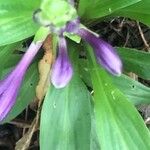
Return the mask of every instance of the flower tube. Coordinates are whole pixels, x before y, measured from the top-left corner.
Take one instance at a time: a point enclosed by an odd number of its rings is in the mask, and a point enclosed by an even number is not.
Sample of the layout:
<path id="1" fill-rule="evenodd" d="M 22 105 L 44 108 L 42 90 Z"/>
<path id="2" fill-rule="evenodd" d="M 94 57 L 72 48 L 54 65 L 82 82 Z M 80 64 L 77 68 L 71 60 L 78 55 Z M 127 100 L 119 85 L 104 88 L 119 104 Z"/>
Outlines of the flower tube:
<path id="1" fill-rule="evenodd" d="M 64 37 L 60 37 L 59 39 L 58 48 L 59 52 L 58 50 L 58 56 L 55 61 L 52 67 L 51 81 L 53 85 L 57 88 L 62 88 L 66 86 L 68 84 L 72 77 L 73 71 L 72 66 L 69 59 L 67 52 L 67 46 L 66 41 Z"/>
<path id="2" fill-rule="evenodd" d="M 11 109 L 14 105 L 16 101 L 16 96 L 17 98 L 18 92 L 19 90 L 23 79 L 26 71 L 31 62 L 36 54 L 40 48 L 42 44 L 42 42 L 32 42 L 28 49 L 21 60 L 11 73 L 3 80 L 0 81 L 0 121 L 2 121 L 7 115 Z"/>
<path id="3" fill-rule="evenodd" d="M 119 75 L 117 76 L 121 75 L 122 69 L 122 63 L 114 48 L 109 44 L 88 30 L 84 29 L 85 28 L 80 28 L 79 30 L 78 28 L 77 34 L 79 35 L 93 47 L 94 52 L 97 59 L 97 62 L 103 66 L 107 70 L 114 75 Z"/>

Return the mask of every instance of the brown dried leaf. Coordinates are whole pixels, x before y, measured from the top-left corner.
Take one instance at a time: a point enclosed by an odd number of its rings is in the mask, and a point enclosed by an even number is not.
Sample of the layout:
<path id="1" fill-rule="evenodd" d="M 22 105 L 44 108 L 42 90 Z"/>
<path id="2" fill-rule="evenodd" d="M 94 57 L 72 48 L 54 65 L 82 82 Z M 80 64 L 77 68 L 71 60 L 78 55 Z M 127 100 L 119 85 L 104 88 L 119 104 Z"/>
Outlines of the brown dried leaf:
<path id="1" fill-rule="evenodd" d="M 50 36 L 49 35 L 43 45 L 43 47 L 45 51 L 45 53 L 43 57 L 40 61 L 38 66 L 39 70 L 39 82 L 36 88 L 36 95 L 39 100 L 42 100 L 46 93 L 48 87 L 50 83 L 49 79 L 50 77 L 50 71 L 53 60 L 52 49 L 52 40 Z"/>

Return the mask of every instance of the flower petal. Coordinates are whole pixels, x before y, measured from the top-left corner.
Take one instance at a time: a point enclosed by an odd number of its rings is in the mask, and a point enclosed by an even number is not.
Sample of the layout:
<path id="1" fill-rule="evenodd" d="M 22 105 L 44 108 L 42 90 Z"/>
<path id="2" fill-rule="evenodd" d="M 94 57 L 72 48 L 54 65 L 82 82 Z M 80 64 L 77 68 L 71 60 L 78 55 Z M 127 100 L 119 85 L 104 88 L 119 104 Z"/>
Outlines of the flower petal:
<path id="1" fill-rule="evenodd" d="M 7 88 L 0 96 L 0 121 L 2 121 L 6 116 L 9 112 L 15 103 L 17 95 L 18 95 L 18 91 L 21 85 L 21 82 L 23 77 L 17 78 L 16 76 L 15 79 L 14 79 L 9 83 L 9 87 L 7 87 Z"/>
<path id="2" fill-rule="evenodd" d="M 118 55 L 113 47 L 109 44 L 95 35 L 91 32 L 83 28 L 80 28 L 77 33 L 79 35 L 85 40 L 93 47 L 95 55 L 97 59 L 98 63 L 99 63 L 111 73 L 115 75 L 121 75 L 122 69 L 122 63 Z"/>
<path id="3" fill-rule="evenodd" d="M 7 88 L 10 84 L 10 83 L 12 80 L 14 76 L 11 72 L 5 79 L 0 81 L 0 96 L 4 91 L 4 90 L 8 89 Z"/>
<path id="4" fill-rule="evenodd" d="M 76 33 L 78 31 L 80 24 L 80 19 L 78 18 L 75 19 L 69 22 L 68 23 L 65 29 L 66 32 L 72 33 Z"/>
<path id="5" fill-rule="evenodd" d="M 6 116 L 11 109 L 15 103 L 17 95 L 23 79 L 24 77 L 24 75 L 29 65 L 36 54 L 40 48 L 42 44 L 42 42 L 38 42 L 36 43 L 32 42 L 28 49 L 21 60 L 18 64 L 4 80 L 0 81 L 0 121 L 2 121 Z"/>
<path id="6" fill-rule="evenodd" d="M 66 86 L 68 84 L 72 77 L 73 72 L 71 63 L 70 62 L 67 52 L 67 48 L 66 41 L 63 37 L 60 37 L 59 44 L 59 51 L 57 59 L 56 58 L 55 62 L 52 67 L 51 81 L 53 85 L 57 88 L 62 88 Z"/>

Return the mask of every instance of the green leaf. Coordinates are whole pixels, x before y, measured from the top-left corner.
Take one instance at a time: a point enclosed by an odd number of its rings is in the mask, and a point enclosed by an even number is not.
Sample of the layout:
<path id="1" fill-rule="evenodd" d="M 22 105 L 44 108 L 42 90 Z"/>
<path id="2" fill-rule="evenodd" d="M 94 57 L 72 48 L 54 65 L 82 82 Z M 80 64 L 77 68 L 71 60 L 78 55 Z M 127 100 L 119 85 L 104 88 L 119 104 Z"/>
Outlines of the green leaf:
<path id="1" fill-rule="evenodd" d="M 117 48 L 118 51 L 120 55 L 124 65 L 124 69 L 129 72 L 133 72 L 137 74 L 139 76 L 145 79 L 150 79 L 150 72 L 148 68 L 150 68 L 150 53 L 148 53 L 141 51 L 133 49 L 125 48 Z"/>
<path id="2" fill-rule="evenodd" d="M 103 17 L 112 13 L 116 11 L 131 5 L 136 3 L 140 1 L 141 0 L 114 0 L 116 1 L 108 0 L 93 0 L 95 1 L 91 0 L 87 1 L 88 0 L 81 0 L 79 1 L 79 5 L 78 12 L 81 17 L 91 19 Z"/>
<path id="3" fill-rule="evenodd" d="M 140 1 L 140 2 L 125 8 L 119 10 L 113 14 L 111 15 L 116 16 L 122 16 L 130 18 L 137 20 L 138 20 L 143 23 L 149 26 L 150 26 L 150 10 L 149 12 L 150 8 L 150 1 L 148 0 L 144 0 Z"/>
<path id="4" fill-rule="evenodd" d="M 66 32 L 65 31 L 64 35 L 73 41 L 77 43 L 80 43 L 81 39 L 81 37 L 77 35 Z"/>
<path id="5" fill-rule="evenodd" d="M 145 150 L 149 150 L 150 148 L 150 134 L 143 121 L 136 109 L 125 97 L 117 88 L 113 86 L 111 81 L 109 77 L 105 71 L 99 67 L 98 67 L 93 53 L 89 47 L 88 49 L 90 61 L 90 71 L 93 84 L 94 94 L 94 99 L 95 105 L 94 105 L 97 130 L 98 137 L 101 147 L 102 150 L 135 150 L 133 149 L 139 150 L 143 149 Z"/>
<path id="6" fill-rule="evenodd" d="M 32 64 L 27 72 L 26 76 L 25 74 L 25 78 L 24 80 L 18 96 L 17 101 L 10 113 L 9 113 L 7 117 L 3 122 L 8 122 L 13 119 L 23 111 L 33 99 L 35 96 L 35 90 L 38 80 L 38 74 L 37 63 L 33 63 L 35 64 Z"/>
<path id="7" fill-rule="evenodd" d="M 31 12 L 33 9 L 34 8 L 38 8 L 40 4 L 41 0 L 31 0 L 33 1 L 29 0 L 25 0 L 27 1 L 21 0 L 12 0 L 14 1 L 10 0 L 1 0 L 0 3 L 0 14 L 6 13 L 10 13 L 6 11 L 8 10 L 14 12 L 20 11 L 18 12 L 30 10 Z"/>
<path id="8" fill-rule="evenodd" d="M 41 150 L 51 149 L 54 150 L 58 149 L 61 150 L 90 150 L 90 137 L 91 127 L 90 100 L 90 96 L 85 86 L 77 75 L 74 75 L 74 76 L 70 83 L 65 88 L 61 89 L 55 89 L 52 85 L 49 89 L 45 98 L 44 103 L 42 109 L 41 117 L 40 134 L 40 142 Z"/>
<path id="9" fill-rule="evenodd" d="M 0 78 L 1 76 L 1 75 L 4 69 L 7 68 L 14 66 L 18 61 L 20 58 L 21 57 L 15 54 L 13 54 L 15 50 L 19 48 L 21 44 L 22 43 L 15 43 L 13 44 L 8 45 L 1 47 L 0 48 Z"/>
<path id="10" fill-rule="evenodd" d="M 83 16 L 82 17 L 86 15 L 84 15 L 85 13 L 87 8 L 89 8 L 89 7 L 92 3 L 94 1 L 90 0 L 86 1 L 87 0 L 79 0 L 78 8 L 78 12 L 79 16 Z"/>
<path id="11" fill-rule="evenodd" d="M 150 88 L 147 87 L 143 85 L 137 81 L 134 80 L 127 76 L 123 75 L 120 77 L 118 77 L 112 76 L 113 82 L 120 91 L 127 97 L 129 101 L 133 103 L 134 105 L 145 104 L 150 104 Z"/>
<path id="12" fill-rule="evenodd" d="M 92 84 L 90 76 L 89 68 L 87 59 L 84 59 L 78 58 L 78 62 L 77 60 L 79 68 L 79 72 L 80 76 L 87 86 L 91 87 L 92 89 Z"/>
<path id="13" fill-rule="evenodd" d="M 92 117 L 91 126 L 91 145 L 90 150 L 100 150 L 100 145 L 97 134 L 96 130 L 97 132 L 96 127 L 96 123 L 94 113 L 94 104 L 91 106 L 93 106 L 92 109 L 93 107 L 92 111 L 91 115 L 92 113 L 91 119 Z"/>
<path id="14" fill-rule="evenodd" d="M 38 25 L 33 22 L 33 13 L 38 7 L 39 9 L 40 1 L 41 0 L 32 0 L 34 1 L 26 0 L 27 1 L 19 0 L 12 0 L 14 1 L 6 0 L 1 0 L 0 3 L 0 34 L 1 32 L 0 39 L 0 46 L 20 41 L 33 35 L 34 35 L 38 28 Z"/>
<path id="15" fill-rule="evenodd" d="M 123 75 L 119 77 L 114 76 L 110 75 L 110 78 L 111 76 L 113 82 L 120 91 L 124 94 L 127 99 L 135 105 L 144 104 L 149 104 L 150 102 L 150 88 L 145 86 L 137 81 L 136 81 L 129 77 L 125 75 Z M 82 79 L 87 85 L 88 86 L 92 88 L 93 87 L 92 84 L 90 76 L 90 70 L 88 66 L 88 63 L 86 59 L 79 59 L 78 61 L 79 65 L 80 75 Z"/>

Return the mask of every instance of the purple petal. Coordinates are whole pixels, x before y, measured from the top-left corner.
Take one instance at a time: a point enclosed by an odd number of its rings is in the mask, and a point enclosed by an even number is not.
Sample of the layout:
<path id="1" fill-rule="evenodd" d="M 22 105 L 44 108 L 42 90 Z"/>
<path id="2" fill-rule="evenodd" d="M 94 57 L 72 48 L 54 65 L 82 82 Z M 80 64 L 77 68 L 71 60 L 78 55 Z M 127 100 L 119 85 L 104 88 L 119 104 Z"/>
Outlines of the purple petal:
<path id="1" fill-rule="evenodd" d="M 68 57 L 67 50 L 66 40 L 62 37 L 60 37 L 59 44 L 59 51 L 57 59 L 56 59 L 54 64 L 53 64 L 51 77 L 51 81 L 53 85 L 57 88 L 62 88 L 66 86 L 68 84 L 72 77 L 73 72 L 72 67 L 72 66 Z"/>
<path id="2" fill-rule="evenodd" d="M 4 78 L 6 79 L 0 81 L 0 96 L 2 94 L 4 90 L 6 90 L 14 76 L 11 72 L 8 76 L 9 77 Z"/>
<path id="3" fill-rule="evenodd" d="M 42 44 L 42 42 L 39 42 L 35 43 L 33 41 L 24 55 L 21 60 L 17 65 L 13 71 L 8 75 L 7 76 L 4 80 L 0 81 L 0 94 L 7 88 L 9 84 L 12 80 L 16 74 L 22 74 L 22 73 L 24 74 L 29 65 L 36 54 L 40 48 Z"/>
<path id="4" fill-rule="evenodd" d="M 74 19 L 74 20 L 69 22 L 66 27 L 65 30 L 67 32 L 76 33 L 78 31 L 80 24 L 80 20 L 81 19 L 78 18 Z"/>
<path id="5" fill-rule="evenodd" d="M 24 55 L 21 60 L 18 64 L 15 70 L 17 70 L 18 73 L 18 71 L 21 72 L 23 71 L 24 72 L 28 67 L 32 61 L 34 57 L 35 56 L 42 45 L 42 42 L 35 42 L 37 43 L 33 42 L 32 42 L 29 47 L 25 54 Z M 19 67 L 19 71 L 18 69 Z"/>
<path id="6" fill-rule="evenodd" d="M 82 29 L 79 29 L 77 34 L 79 35 L 85 40 L 93 47 L 95 55 L 97 59 L 98 63 L 99 63 L 111 73 L 115 75 L 121 75 L 122 69 L 122 63 L 118 55 L 115 50 L 112 46 L 95 35 L 89 31 L 85 29 L 81 28 Z"/>
<path id="7" fill-rule="evenodd" d="M 40 42 L 34 43 L 33 41 L 21 60 L 15 68 L 4 80 L 0 81 L 0 121 L 2 121 L 6 116 L 11 109 L 15 103 L 17 95 L 23 79 L 24 77 L 24 75 L 29 65 L 36 54 L 40 48 L 42 44 L 42 42 Z"/>
<path id="8" fill-rule="evenodd" d="M 0 95 L 0 121 L 2 121 L 7 115 L 15 103 L 17 95 L 18 95 L 18 91 L 20 87 L 22 79 L 24 78 L 22 77 L 14 77 L 14 79 L 8 84 L 10 84 L 8 88 Z"/>

